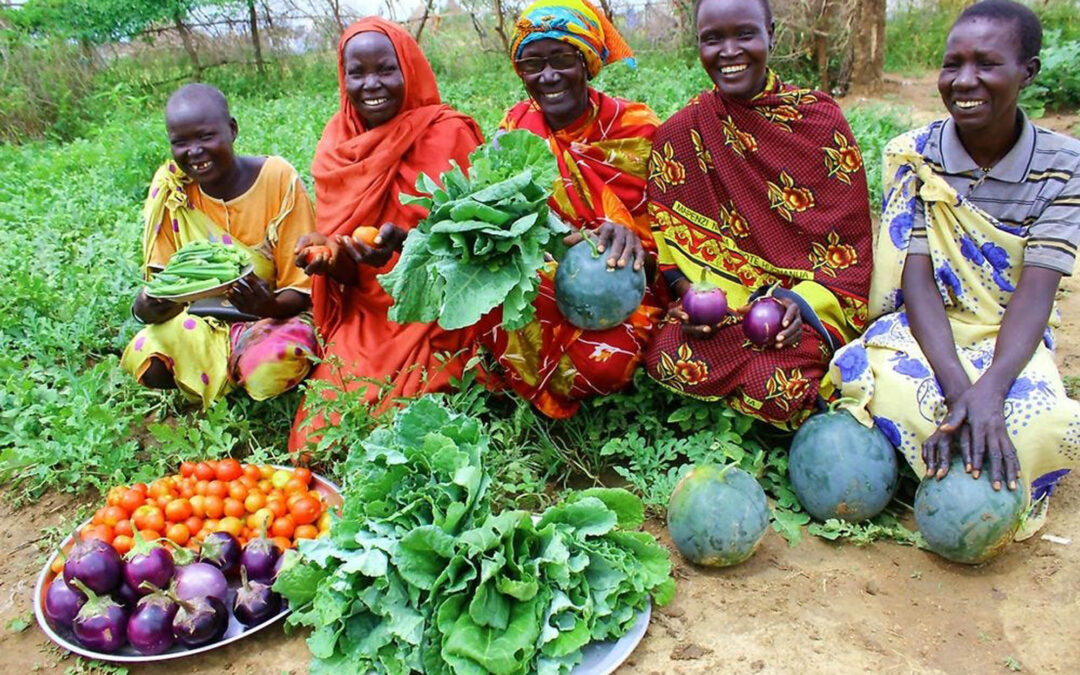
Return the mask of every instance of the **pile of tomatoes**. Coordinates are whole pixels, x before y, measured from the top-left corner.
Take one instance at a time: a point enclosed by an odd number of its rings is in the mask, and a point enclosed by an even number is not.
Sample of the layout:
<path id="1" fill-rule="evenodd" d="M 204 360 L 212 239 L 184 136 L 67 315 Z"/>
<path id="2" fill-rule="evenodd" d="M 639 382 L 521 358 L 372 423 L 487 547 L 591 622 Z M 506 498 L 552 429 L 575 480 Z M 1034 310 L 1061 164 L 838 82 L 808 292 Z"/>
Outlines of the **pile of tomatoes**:
<path id="1" fill-rule="evenodd" d="M 182 462 L 177 475 L 165 477 L 152 482 L 113 487 L 107 492 L 106 503 L 78 533 L 81 539 L 100 539 L 110 544 L 122 555 L 132 548 L 136 530 L 145 539 L 167 539 L 177 546 L 197 550 L 202 540 L 214 531 L 225 531 L 236 537 L 243 546 L 251 538 L 258 537 L 265 525 L 267 535 L 283 550 L 294 547 L 297 540 L 315 538 L 329 531 L 330 514 L 323 496 L 312 487 L 312 473 L 304 468 L 282 469 L 267 465 L 242 464 L 233 458 L 218 461 Z"/>

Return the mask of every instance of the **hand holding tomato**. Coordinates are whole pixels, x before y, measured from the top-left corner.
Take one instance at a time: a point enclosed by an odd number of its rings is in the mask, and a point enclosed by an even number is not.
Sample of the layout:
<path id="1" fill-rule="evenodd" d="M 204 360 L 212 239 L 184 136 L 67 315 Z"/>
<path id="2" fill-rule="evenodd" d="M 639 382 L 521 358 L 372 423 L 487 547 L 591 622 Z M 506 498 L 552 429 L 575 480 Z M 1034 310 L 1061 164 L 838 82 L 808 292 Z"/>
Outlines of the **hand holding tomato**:
<path id="1" fill-rule="evenodd" d="M 382 268 L 403 245 L 407 232 L 392 223 L 385 223 L 379 228 L 377 236 L 371 239 L 370 245 L 353 237 L 339 235 L 334 238 L 340 248 L 344 258 L 358 265 L 366 265 L 378 268 Z M 366 239 L 362 234 L 361 239 Z"/>

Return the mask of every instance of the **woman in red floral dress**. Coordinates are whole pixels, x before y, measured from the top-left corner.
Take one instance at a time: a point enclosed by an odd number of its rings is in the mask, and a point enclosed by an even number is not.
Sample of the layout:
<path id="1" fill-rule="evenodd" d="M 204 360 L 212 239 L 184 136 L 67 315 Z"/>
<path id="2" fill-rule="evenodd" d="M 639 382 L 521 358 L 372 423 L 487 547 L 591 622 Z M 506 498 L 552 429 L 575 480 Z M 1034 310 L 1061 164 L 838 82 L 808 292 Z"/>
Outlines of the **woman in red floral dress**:
<path id="1" fill-rule="evenodd" d="M 871 224 L 866 180 L 860 151 L 837 104 L 824 93 L 785 84 L 766 66 L 773 41 L 773 20 L 767 1 L 701 0 L 697 13 L 699 56 L 716 87 L 698 95 L 657 130 L 652 149 L 648 188 L 649 208 L 661 269 L 674 298 L 681 298 L 693 283 L 705 281 L 723 289 L 734 312 L 717 325 L 692 325 L 678 300 L 673 304 L 646 357 L 650 376 L 673 390 L 704 400 L 723 400 L 740 411 L 782 428 L 795 428 L 810 414 L 821 391 L 832 352 L 863 331 L 871 268 Z M 750 300 L 769 292 L 787 308 L 776 342 L 758 348 L 745 338 L 740 321 Z"/>

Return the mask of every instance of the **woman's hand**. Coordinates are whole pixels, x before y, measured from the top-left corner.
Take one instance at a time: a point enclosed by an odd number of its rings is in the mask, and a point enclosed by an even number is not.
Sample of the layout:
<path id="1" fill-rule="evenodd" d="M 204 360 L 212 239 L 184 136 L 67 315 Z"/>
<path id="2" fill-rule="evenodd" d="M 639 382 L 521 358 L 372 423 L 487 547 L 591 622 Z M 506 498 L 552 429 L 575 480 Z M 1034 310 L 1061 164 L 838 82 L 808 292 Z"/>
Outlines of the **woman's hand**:
<path id="1" fill-rule="evenodd" d="M 641 270 L 645 264 L 646 254 L 640 239 L 635 233 L 628 228 L 610 221 L 605 221 L 600 227 L 589 233 L 597 243 L 597 250 L 602 253 L 608 251 L 607 266 L 613 268 L 623 268 L 632 262 L 634 270 Z M 583 239 L 583 232 L 577 231 L 565 237 L 564 242 L 567 246 L 572 246 Z"/>
<path id="2" fill-rule="evenodd" d="M 276 295 L 263 280 L 251 273 L 233 283 L 226 294 L 230 302 L 234 307 L 242 312 L 264 318 L 279 318 L 279 309 Z"/>
<path id="3" fill-rule="evenodd" d="M 334 259 L 335 250 L 326 236 L 320 233 L 312 232 L 301 237 L 297 243 L 294 252 L 296 257 L 295 264 L 302 269 L 308 276 L 325 275 L 330 274 Z"/>
<path id="4" fill-rule="evenodd" d="M 704 324 L 694 324 L 690 322 L 690 318 L 683 308 L 680 302 L 676 302 L 669 307 L 665 316 L 664 321 L 669 322 L 677 322 L 681 324 L 684 336 L 689 339 L 702 340 L 707 339 L 713 336 L 723 323 L 723 321 L 714 325 Z"/>
<path id="5" fill-rule="evenodd" d="M 785 306 L 785 313 L 781 323 L 781 329 L 778 333 L 773 344 L 773 349 L 793 348 L 799 345 L 801 337 L 803 322 L 798 304 L 790 298 L 774 297 L 773 299 Z M 751 305 L 747 304 L 734 310 L 741 317 L 745 317 Z"/>
<path id="6" fill-rule="evenodd" d="M 146 295 L 144 287 L 139 293 L 134 303 L 133 310 L 136 317 L 148 324 L 160 324 L 172 319 L 183 311 L 185 305 L 165 299 L 154 298 Z"/>
<path id="7" fill-rule="evenodd" d="M 934 434 L 923 443 L 922 455 L 927 467 L 926 477 L 935 476 L 939 479 L 947 475 L 951 459 L 951 446 L 954 439 L 958 441 L 966 471 L 978 478 L 987 459 L 989 459 L 991 481 L 995 490 L 1000 490 L 1004 478 L 1010 490 L 1016 490 L 1020 467 L 1015 448 L 1007 431 L 1004 415 L 1004 395 L 980 379 L 957 398 L 949 407 L 949 413 Z"/>
<path id="8" fill-rule="evenodd" d="M 355 264 L 361 264 L 379 268 L 383 267 L 402 246 L 407 235 L 406 231 L 391 223 L 384 223 L 374 241 L 375 246 L 369 246 L 349 236 L 338 235 L 334 240 L 340 249 L 339 256 Z"/>

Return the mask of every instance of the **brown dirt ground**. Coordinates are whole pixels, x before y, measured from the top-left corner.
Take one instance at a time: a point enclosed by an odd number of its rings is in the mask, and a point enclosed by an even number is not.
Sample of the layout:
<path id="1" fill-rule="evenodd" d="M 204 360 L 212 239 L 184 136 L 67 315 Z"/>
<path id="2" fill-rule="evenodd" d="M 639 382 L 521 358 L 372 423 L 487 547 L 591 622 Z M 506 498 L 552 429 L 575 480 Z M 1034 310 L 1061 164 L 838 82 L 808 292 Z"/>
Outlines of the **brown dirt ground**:
<path id="1" fill-rule="evenodd" d="M 677 565 L 678 593 L 673 604 L 656 612 L 644 641 L 619 672 L 626 675 L 684 675 L 728 672 L 745 673 L 992 673 L 997 672 L 1076 673 L 1080 665 L 1080 483 L 1067 480 L 1057 494 L 1044 533 L 1071 539 L 1071 544 L 1058 544 L 1038 538 L 1013 546 L 990 565 L 974 568 L 951 564 L 920 550 L 883 543 L 861 549 L 808 537 L 794 549 L 770 531 L 756 556 L 739 567 L 715 571 Z M 31 594 L 43 558 L 35 545 L 44 528 L 57 525 L 75 506 L 67 497 L 50 495 L 17 511 L 0 499 L 0 521 L 6 525 L 0 539 L 0 626 L 16 619 L 31 619 Z M 285 636 L 279 625 L 239 643 L 205 655 L 163 665 L 133 668 L 135 674 L 304 673 L 309 656 L 301 635 Z M 0 629 L 0 673 L 89 672 L 85 667 L 60 653 L 34 625 L 24 630 Z M 1080 376 L 1080 279 L 1067 279 L 1060 295 L 1065 324 L 1059 332 L 1058 361 L 1065 375 Z M 893 77 L 873 100 L 913 107 L 912 120 L 923 123 L 942 114 L 930 77 L 907 80 Z M 1077 115 L 1054 115 L 1039 123 L 1069 133 L 1076 127 Z M 844 105 L 857 104 L 863 97 L 849 96 Z"/>

